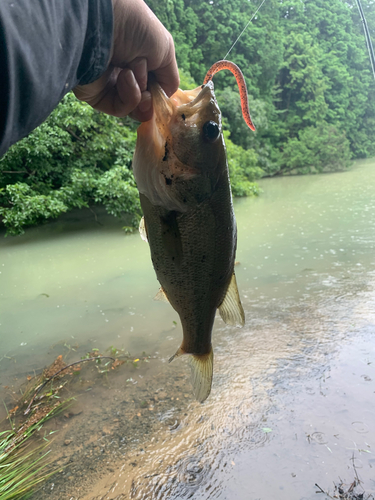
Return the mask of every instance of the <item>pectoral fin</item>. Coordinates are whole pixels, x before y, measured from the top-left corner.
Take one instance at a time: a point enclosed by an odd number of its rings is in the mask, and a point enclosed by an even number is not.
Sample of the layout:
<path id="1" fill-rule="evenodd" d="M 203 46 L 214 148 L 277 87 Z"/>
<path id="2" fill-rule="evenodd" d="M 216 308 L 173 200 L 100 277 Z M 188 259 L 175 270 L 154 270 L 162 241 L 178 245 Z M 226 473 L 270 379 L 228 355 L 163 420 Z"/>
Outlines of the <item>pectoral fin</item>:
<path id="1" fill-rule="evenodd" d="M 234 272 L 229 285 L 224 299 L 219 308 L 220 315 L 226 324 L 243 327 L 245 323 L 245 317 L 243 308 L 240 299 L 237 285 L 236 280 Z"/>
<path id="2" fill-rule="evenodd" d="M 144 216 L 143 216 L 140 221 L 139 228 L 139 232 L 142 240 L 146 242 L 148 242 L 146 225 L 145 222 Z"/>
<path id="3" fill-rule="evenodd" d="M 155 301 L 160 301 L 164 302 L 169 303 L 169 302 L 168 298 L 163 288 L 161 286 L 158 292 L 154 298 Z"/>

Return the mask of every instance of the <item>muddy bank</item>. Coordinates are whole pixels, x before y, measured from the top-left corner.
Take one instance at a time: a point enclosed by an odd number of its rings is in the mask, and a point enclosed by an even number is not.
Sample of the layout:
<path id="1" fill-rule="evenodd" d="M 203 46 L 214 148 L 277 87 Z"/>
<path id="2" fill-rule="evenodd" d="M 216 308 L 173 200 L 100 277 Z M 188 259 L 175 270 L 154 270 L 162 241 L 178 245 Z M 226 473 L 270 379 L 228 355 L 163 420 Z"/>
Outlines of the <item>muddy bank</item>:
<path id="1" fill-rule="evenodd" d="M 248 332 L 235 331 L 237 346 L 232 350 L 234 331 L 223 327 L 222 340 L 216 348 L 213 394 L 203 406 L 194 402 L 190 392 L 188 367 L 183 361 L 169 365 L 157 357 L 137 367 L 122 365 L 105 379 L 89 366 L 74 388 L 80 395 L 68 414 L 50 423 L 52 429 L 60 429 L 53 443 L 53 452 L 58 464 L 66 466 L 63 472 L 56 475 L 32 499 L 123 500 L 238 499 L 258 498 L 267 500 L 272 498 L 310 500 L 335 496 L 335 484 L 347 493 L 355 477 L 354 465 L 361 481 L 354 491 L 369 499 L 375 492 L 375 346 L 373 341 L 375 293 L 373 283 L 360 280 L 354 287 L 336 283 L 333 291 L 321 293 L 319 302 L 307 301 L 297 306 L 286 300 L 279 306 L 254 308 Z M 328 495 L 317 494 L 316 483 Z"/>
<path id="2" fill-rule="evenodd" d="M 39 439 L 45 437 L 51 441 L 49 459 L 51 466 L 64 469 L 56 474 L 31 498 L 41 500 L 45 499 L 82 498 L 98 480 L 112 474 L 119 465 L 128 460 L 131 468 L 136 468 L 138 462 L 147 451 L 148 446 L 155 442 L 155 437 L 164 432 L 169 433 L 178 428 L 182 414 L 193 401 L 188 380 L 188 373 L 184 363 L 168 366 L 156 356 L 151 358 L 146 362 L 141 360 L 133 364 L 123 364 L 106 374 L 100 374 L 94 363 L 82 364 L 79 374 L 73 375 L 58 397 L 62 400 L 73 397 L 72 403 L 62 414 L 45 424 L 39 433 Z M 5 390 L 5 401 L 10 409 L 14 403 L 14 392 L 18 392 L 17 383 Z M 23 419 L 20 414 L 16 420 L 19 424 Z M 7 428 L 7 423 L 3 422 L 2 427 Z M 55 381 L 56 386 L 61 382 Z"/>

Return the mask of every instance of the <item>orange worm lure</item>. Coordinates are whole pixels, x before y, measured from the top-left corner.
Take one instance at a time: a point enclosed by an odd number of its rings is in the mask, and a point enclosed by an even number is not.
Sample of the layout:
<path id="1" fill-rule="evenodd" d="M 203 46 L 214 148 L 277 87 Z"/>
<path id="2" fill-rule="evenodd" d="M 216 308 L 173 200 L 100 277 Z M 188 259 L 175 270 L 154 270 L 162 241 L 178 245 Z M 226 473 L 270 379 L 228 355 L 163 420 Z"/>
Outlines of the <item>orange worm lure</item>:
<path id="1" fill-rule="evenodd" d="M 226 60 L 221 60 L 212 65 L 212 66 L 208 71 L 205 77 L 203 84 L 204 85 L 211 80 L 216 73 L 224 69 L 228 69 L 235 76 L 239 89 L 241 101 L 241 105 L 243 117 L 246 123 L 251 130 L 255 132 L 255 127 L 251 118 L 249 109 L 248 104 L 248 98 L 247 89 L 244 77 L 241 71 L 237 65 L 230 61 Z"/>

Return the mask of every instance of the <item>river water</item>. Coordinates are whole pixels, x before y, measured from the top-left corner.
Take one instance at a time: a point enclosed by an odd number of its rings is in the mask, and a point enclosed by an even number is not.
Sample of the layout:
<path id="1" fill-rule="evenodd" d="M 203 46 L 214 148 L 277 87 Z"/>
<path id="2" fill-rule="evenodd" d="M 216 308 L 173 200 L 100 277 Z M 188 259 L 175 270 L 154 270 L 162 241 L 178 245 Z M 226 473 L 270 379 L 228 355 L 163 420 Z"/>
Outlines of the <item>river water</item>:
<path id="1" fill-rule="evenodd" d="M 137 438 L 137 462 L 130 451 L 117 458 L 107 473 L 90 480 L 91 488 L 66 487 L 69 477 L 61 476 L 59 486 L 49 491 L 50 498 L 155 499 L 316 499 L 316 484 L 331 495 L 341 479 L 348 488 L 357 473 L 367 494 L 375 493 L 375 310 L 375 161 L 362 161 L 345 173 L 261 180 L 261 197 L 234 201 L 238 226 L 237 279 L 246 317 L 244 329 L 231 328 L 217 318 L 213 335 L 215 359 L 213 388 L 210 398 L 202 405 L 192 401 L 186 362 L 179 359 L 169 366 L 165 360 L 178 349 L 182 334 L 177 315 L 168 304 L 152 301 L 158 289 L 147 246 L 137 234 L 124 236 L 120 222 L 99 214 L 97 222 L 91 212 L 69 215 L 45 226 L 29 229 L 22 237 L 0 239 L 0 386 L 13 386 L 15 381 L 48 365 L 62 352 L 71 362 L 95 347 L 103 352 L 111 345 L 137 356 L 148 352 L 156 364 L 127 378 L 119 372 L 116 399 L 131 385 L 161 395 L 165 403 L 162 409 L 150 408 L 155 416 L 151 434 Z M 83 423 L 97 408 L 97 398 L 85 398 Z M 169 395 L 165 379 L 181 393 L 177 405 L 175 391 Z M 140 417 L 128 422 L 127 433 L 135 431 Z"/>

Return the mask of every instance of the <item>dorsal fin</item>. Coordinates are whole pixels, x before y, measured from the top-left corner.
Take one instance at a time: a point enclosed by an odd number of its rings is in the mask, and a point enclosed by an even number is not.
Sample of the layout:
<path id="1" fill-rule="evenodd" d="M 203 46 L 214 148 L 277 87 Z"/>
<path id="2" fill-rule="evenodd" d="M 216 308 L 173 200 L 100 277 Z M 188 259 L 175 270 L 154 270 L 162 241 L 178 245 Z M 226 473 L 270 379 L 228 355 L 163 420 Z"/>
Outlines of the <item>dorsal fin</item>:
<path id="1" fill-rule="evenodd" d="M 243 308 L 240 299 L 236 279 L 234 272 L 230 282 L 224 299 L 219 308 L 220 315 L 226 324 L 236 326 L 243 327 L 245 323 L 245 317 Z"/>

